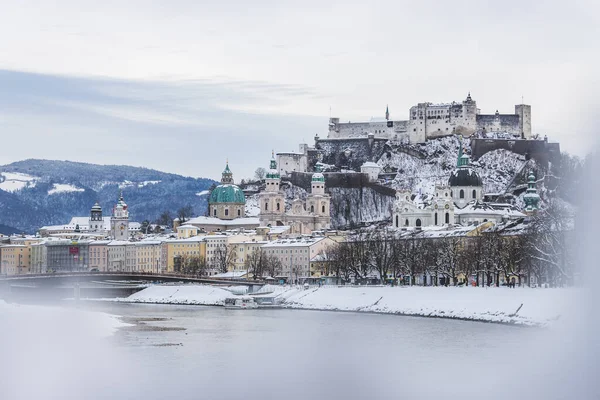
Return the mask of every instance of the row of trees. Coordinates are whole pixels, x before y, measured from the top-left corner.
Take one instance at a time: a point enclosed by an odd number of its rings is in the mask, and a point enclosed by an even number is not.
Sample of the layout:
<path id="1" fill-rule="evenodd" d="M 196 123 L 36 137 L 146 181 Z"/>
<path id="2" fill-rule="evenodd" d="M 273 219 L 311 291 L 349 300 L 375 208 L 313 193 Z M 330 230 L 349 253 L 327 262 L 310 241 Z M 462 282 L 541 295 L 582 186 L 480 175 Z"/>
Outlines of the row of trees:
<path id="1" fill-rule="evenodd" d="M 481 230 L 475 230 L 468 236 L 433 237 L 424 232 L 400 232 L 387 228 L 381 228 L 356 233 L 345 242 L 332 246 L 322 254 L 327 261 L 321 264 L 321 274 L 337 277 L 346 282 L 368 280 L 372 278 L 397 282 L 400 278 L 404 283 L 412 285 L 418 282 L 429 285 L 456 285 L 472 278 L 477 285 L 499 285 L 501 281 L 518 284 L 531 282 L 546 283 L 555 286 L 571 284 L 575 273 L 568 238 L 572 232 L 570 219 L 556 205 L 541 212 L 526 224 Z"/>
<path id="2" fill-rule="evenodd" d="M 235 251 L 230 247 L 224 245 L 216 248 L 209 261 L 201 256 L 184 255 L 175 257 L 175 271 L 179 273 L 199 277 L 208 275 L 209 271 L 215 272 L 224 273 L 232 269 L 236 255 Z M 276 256 L 268 255 L 262 249 L 258 248 L 248 254 L 244 261 L 244 266 L 250 277 L 254 279 L 277 276 L 281 273 L 283 266 L 280 260 Z"/>

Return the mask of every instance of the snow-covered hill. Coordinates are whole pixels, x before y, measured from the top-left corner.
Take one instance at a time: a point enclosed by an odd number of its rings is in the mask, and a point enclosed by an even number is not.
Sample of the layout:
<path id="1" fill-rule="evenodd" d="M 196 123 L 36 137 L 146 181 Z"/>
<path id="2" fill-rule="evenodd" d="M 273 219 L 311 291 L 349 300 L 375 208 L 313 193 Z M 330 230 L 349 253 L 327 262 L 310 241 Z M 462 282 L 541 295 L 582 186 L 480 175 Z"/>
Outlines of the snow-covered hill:
<path id="1" fill-rule="evenodd" d="M 180 208 L 188 204 L 193 206 L 195 214 L 204 215 L 207 205 L 207 191 L 214 181 L 208 179 L 185 177 L 144 168 L 126 166 L 100 165 L 63 161 L 41 160 L 24 160 L 0 167 L 0 223 L 22 232 L 34 232 L 39 226 L 66 223 L 73 216 L 86 216 L 94 203 L 98 201 L 108 216 L 121 189 L 130 208 L 132 219 L 138 221 L 146 219 L 155 220 L 164 210 L 174 213 Z"/>
<path id="2" fill-rule="evenodd" d="M 457 137 L 451 136 L 443 138 L 431 140 L 421 146 L 421 151 L 427 155 L 425 159 L 421 159 L 402 152 L 391 151 L 383 155 L 377 163 L 385 168 L 390 167 L 397 168 L 398 174 L 391 186 L 397 189 L 403 188 L 410 189 L 416 193 L 433 194 L 436 185 L 447 184 L 451 172 L 456 168 L 459 143 Z M 502 149 L 489 152 L 473 163 L 474 168 L 482 178 L 484 185 L 484 193 L 496 193 L 505 191 L 515 175 L 519 172 L 526 162 L 523 156 Z M 470 151 L 468 141 L 463 141 L 466 153 Z"/>

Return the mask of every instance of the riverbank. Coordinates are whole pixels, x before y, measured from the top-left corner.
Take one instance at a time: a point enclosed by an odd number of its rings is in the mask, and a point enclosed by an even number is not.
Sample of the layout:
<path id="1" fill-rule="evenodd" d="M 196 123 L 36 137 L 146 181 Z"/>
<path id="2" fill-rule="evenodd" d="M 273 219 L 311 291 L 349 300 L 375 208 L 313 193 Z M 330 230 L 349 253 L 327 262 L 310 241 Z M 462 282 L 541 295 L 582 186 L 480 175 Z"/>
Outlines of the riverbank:
<path id="1" fill-rule="evenodd" d="M 105 313 L 89 311 L 72 308 L 50 306 L 28 305 L 9 303 L 0 300 L 0 326 L 7 327 L 27 327 L 27 335 L 37 332 L 43 332 L 47 337 L 55 333 L 62 336 L 66 332 L 77 337 L 98 338 L 103 338 L 111 336 L 119 329 L 131 325 L 121 321 L 119 317 Z"/>
<path id="2" fill-rule="evenodd" d="M 577 289 L 487 288 L 453 287 L 312 287 L 306 290 L 301 287 L 272 286 L 270 296 L 275 296 L 281 303 L 281 307 L 295 309 L 361 312 L 444 318 L 529 326 L 547 326 L 569 314 L 577 304 L 582 291 Z M 223 305 L 225 298 L 233 296 L 230 290 L 203 285 L 156 285 L 143 290 L 129 297 L 116 300 L 124 302 L 192 305 Z"/>

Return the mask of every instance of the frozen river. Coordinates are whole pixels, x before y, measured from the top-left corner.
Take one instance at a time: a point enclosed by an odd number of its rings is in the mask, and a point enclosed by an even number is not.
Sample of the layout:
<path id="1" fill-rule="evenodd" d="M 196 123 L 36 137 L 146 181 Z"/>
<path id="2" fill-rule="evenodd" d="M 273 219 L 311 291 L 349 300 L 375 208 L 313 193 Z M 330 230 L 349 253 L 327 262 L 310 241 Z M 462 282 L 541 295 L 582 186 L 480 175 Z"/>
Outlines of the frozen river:
<path id="1" fill-rule="evenodd" d="M 116 315 L 132 325 L 119 331 L 108 339 L 90 338 L 75 328 L 61 338 L 50 338 L 45 331 L 32 333 L 27 356 L 13 368 L 24 368 L 23 382 L 24 398 L 199 399 L 314 399 L 513 398 L 537 398 L 561 377 L 551 367 L 558 365 L 568 367 L 570 360 L 561 361 L 556 354 L 548 355 L 548 350 L 568 346 L 565 340 L 549 343 L 554 336 L 549 330 L 445 319 L 334 312 L 289 310 L 226 310 L 220 307 L 184 306 L 93 302 L 79 306 Z M 28 386 L 28 377 L 33 377 L 38 386 Z"/>

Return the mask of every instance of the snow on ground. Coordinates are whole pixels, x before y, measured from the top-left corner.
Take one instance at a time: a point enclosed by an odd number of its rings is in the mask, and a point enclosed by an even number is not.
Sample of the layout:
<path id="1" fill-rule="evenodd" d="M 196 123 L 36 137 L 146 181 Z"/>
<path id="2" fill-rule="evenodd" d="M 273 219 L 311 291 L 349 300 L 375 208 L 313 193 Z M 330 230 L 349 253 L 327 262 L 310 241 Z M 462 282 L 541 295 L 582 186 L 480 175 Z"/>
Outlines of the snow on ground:
<path id="1" fill-rule="evenodd" d="M 137 185 L 138 188 L 140 188 L 144 187 L 148 185 L 152 185 L 157 184 L 161 182 L 160 180 L 156 180 L 152 181 L 147 181 L 139 182 Z"/>
<path id="2" fill-rule="evenodd" d="M 209 194 L 211 192 L 208 190 L 204 190 L 195 194 L 198 196 L 205 196 Z"/>
<path id="3" fill-rule="evenodd" d="M 389 313 L 422 316 L 453 318 L 524 325 L 538 325 L 545 326 L 567 314 L 581 292 L 575 289 L 490 288 L 452 287 L 322 287 L 286 293 L 284 305 L 291 308 Z M 521 309 L 517 312 L 522 303 Z"/>
<path id="4" fill-rule="evenodd" d="M 246 216 L 251 217 L 255 217 L 259 216 L 260 212 L 260 209 L 258 201 L 258 195 L 252 195 L 254 196 L 249 196 L 246 200 L 245 210 Z"/>
<path id="5" fill-rule="evenodd" d="M 427 159 L 420 159 L 402 152 L 392 152 L 384 154 L 377 163 L 383 167 L 394 167 L 398 169 L 398 174 L 392 186 L 398 189 L 410 189 L 413 193 L 434 194 L 435 185 L 446 185 L 452 171 L 456 168 L 458 152 L 458 140 L 455 136 L 430 140 L 420 146 L 420 150 L 427 155 Z M 515 174 L 519 171 L 525 162 L 524 156 L 505 150 L 501 149 L 486 153 L 480 159 L 473 163 L 474 168 L 482 179 L 485 193 L 497 193 L 505 190 Z M 462 146 L 469 152 L 469 140 L 464 140 Z"/>
<path id="6" fill-rule="evenodd" d="M 69 327 L 69 334 L 84 337 L 100 338 L 111 336 L 118 328 L 131 325 L 121 322 L 116 316 L 100 312 L 87 311 L 73 308 L 11 304 L 5 302 L 0 299 L 0 326 L 7 328 L 25 326 L 30 328 L 38 325 L 39 331 L 47 335 L 52 331 L 64 329 L 60 327 Z"/>
<path id="7" fill-rule="evenodd" d="M 36 182 L 39 178 L 26 174 L 21 173 L 5 172 L 0 173 L 0 189 L 9 192 L 13 192 L 22 189 L 26 187 L 31 187 L 35 186 Z"/>
<path id="8" fill-rule="evenodd" d="M 581 297 L 582 291 L 577 289 L 488 288 L 456 287 L 389 287 L 371 286 L 359 287 L 313 286 L 306 290 L 301 287 L 266 285 L 256 294 L 274 295 L 280 300 L 283 307 L 304 309 L 382 313 L 432 317 L 440 317 L 535 326 L 545 326 L 568 315 L 576 308 L 575 303 Z M 233 294 L 245 294 L 244 288 L 234 287 L 224 289 L 205 285 L 154 285 L 127 298 L 117 301 L 132 302 L 204 305 L 222 305 L 225 299 Z"/>
<path id="9" fill-rule="evenodd" d="M 200 305 L 223 305 L 225 299 L 232 296 L 232 292 L 217 287 L 206 285 L 154 285 L 123 299 L 116 299 L 119 301 L 141 303 L 181 304 Z"/>
<path id="10" fill-rule="evenodd" d="M 52 190 L 51 188 L 48 192 L 49 196 L 50 195 L 58 193 L 77 192 L 84 192 L 84 189 L 68 184 L 53 184 Z"/>

